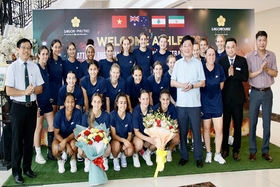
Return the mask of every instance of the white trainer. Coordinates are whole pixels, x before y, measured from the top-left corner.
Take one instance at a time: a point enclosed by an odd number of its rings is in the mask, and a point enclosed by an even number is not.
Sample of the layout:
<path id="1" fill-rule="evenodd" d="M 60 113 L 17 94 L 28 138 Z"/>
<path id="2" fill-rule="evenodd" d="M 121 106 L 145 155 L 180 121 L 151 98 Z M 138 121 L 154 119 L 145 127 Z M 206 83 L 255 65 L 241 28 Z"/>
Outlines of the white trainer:
<path id="1" fill-rule="evenodd" d="M 109 158 L 109 159 L 113 159 L 114 158 L 111 152 Z"/>
<path id="2" fill-rule="evenodd" d="M 206 155 L 205 163 L 206 162 L 207 163 L 211 163 L 212 161 L 212 153 L 210 152 L 209 151 Z"/>
<path id="3" fill-rule="evenodd" d="M 126 168 L 127 167 L 127 163 L 125 154 L 122 152 L 120 156 L 121 160 L 121 167 Z"/>
<path id="4" fill-rule="evenodd" d="M 70 168 L 71 166 L 70 171 L 71 173 L 75 173 L 77 170 L 77 163 L 76 159 L 71 159 L 70 162 Z"/>
<path id="5" fill-rule="evenodd" d="M 116 171 L 120 171 L 120 167 L 119 158 L 114 158 L 113 161 L 114 170 Z"/>
<path id="6" fill-rule="evenodd" d="M 144 160 L 145 160 L 147 165 L 150 166 L 154 165 L 153 164 L 153 162 L 151 160 L 151 154 L 148 152 L 151 152 L 147 149 L 143 155 L 142 156 Z"/>
<path id="7" fill-rule="evenodd" d="M 41 153 L 39 154 L 37 154 L 35 158 L 35 162 L 39 164 L 45 164 L 46 162 L 46 161 L 42 155 Z"/>
<path id="8" fill-rule="evenodd" d="M 65 161 L 66 163 L 67 159 L 67 153 L 64 151 L 63 150 L 61 157 L 61 159 Z"/>
<path id="9" fill-rule="evenodd" d="M 84 172 L 89 172 L 90 166 L 90 160 L 87 158 L 85 158 L 84 161 Z"/>
<path id="10" fill-rule="evenodd" d="M 134 167 L 138 168 L 142 165 L 140 165 L 138 153 L 134 153 L 133 156 L 133 163 Z"/>
<path id="11" fill-rule="evenodd" d="M 108 159 L 107 158 L 103 156 L 103 162 L 104 160 L 103 165 L 105 169 L 106 172 L 109 168 L 108 163 Z"/>
<path id="12" fill-rule="evenodd" d="M 216 153 L 214 159 L 214 160 L 220 164 L 225 164 L 226 162 L 222 156 L 221 153 Z"/>
<path id="13" fill-rule="evenodd" d="M 172 151 L 168 150 L 167 152 L 167 156 L 166 161 L 168 162 L 172 162 Z"/>
<path id="14" fill-rule="evenodd" d="M 65 162 L 64 160 L 59 160 L 57 161 L 58 167 L 58 172 L 60 173 L 64 173 L 65 171 L 65 166 L 64 168 Z"/>

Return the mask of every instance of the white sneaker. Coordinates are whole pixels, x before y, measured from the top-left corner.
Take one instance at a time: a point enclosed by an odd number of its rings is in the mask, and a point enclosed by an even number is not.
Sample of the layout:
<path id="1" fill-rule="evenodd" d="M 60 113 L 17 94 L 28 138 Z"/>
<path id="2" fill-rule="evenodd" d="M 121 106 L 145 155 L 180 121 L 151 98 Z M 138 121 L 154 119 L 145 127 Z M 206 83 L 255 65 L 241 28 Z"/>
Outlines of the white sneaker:
<path id="1" fill-rule="evenodd" d="M 133 163 L 134 167 L 138 168 L 142 165 L 140 165 L 138 153 L 134 153 L 133 156 Z"/>
<path id="2" fill-rule="evenodd" d="M 77 161 L 79 162 L 83 162 L 84 161 L 84 157 L 83 159 L 77 152 Z"/>
<path id="3" fill-rule="evenodd" d="M 151 154 L 148 152 L 151 152 L 147 149 L 143 155 L 142 156 L 144 160 L 145 160 L 147 165 L 150 166 L 154 165 L 153 164 L 153 162 L 151 160 Z"/>
<path id="4" fill-rule="evenodd" d="M 109 158 L 112 159 L 114 158 L 112 154 L 111 152 Z"/>
<path id="5" fill-rule="evenodd" d="M 121 160 L 121 167 L 126 168 L 127 167 L 127 163 L 125 154 L 122 152 L 120 156 Z"/>
<path id="6" fill-rule="evenodd" d="M 113 160 L 114 170 L 116 171 L 120 171 L 120 167 L 119 158 L 114 158 Z"/>
<path id="7" fill-rule="evenodd" d="M 64 173 L 65 171 L 64 164 L 65 166 L 65 161 L 63 160 L 59 160 L 57 161 L 58 167 L 58 172 L 60 173 Z"/>
<path id="8" fill-rule="evenodd" d="M 205 163 L 206 162 L 207 163 L 211 163 L 212 161 L 212 153 L 210 152 L 209 151 L 206 155 Z"/>
<path id="9" fill-rule="evenodd" d="M 65 161 L 66 163 L 67 159 L 67 153 L 64 151 L 63 150 L 61 157 L 61 159 Z"/>
<path id="10" fill-rule="evenodd" d="M 46 161 L 42 155 L 41 153 L 37 155 L 36 154 L 35 161 L 36 163 L 41 164 L 45 164 L 46 162 Z"/>
<path id="11" fill-rule="evenodd" d="M 108 163 L 108 159 L 107 158 L 103 156 L 103 162 L 104 160 L 103 165 L 105 169 L 106 172 L 109 168 Z"/>
<path id="12" fill-rule="evenodd" d="M 84 161 L 84 172 L 89 172 L 90 166 L 90 160 L 87 158 L 85 158 Z"/>
<path id="13" fill-rule="evenodd" d="M 71 159 L 70 162 L 70 167 L 71 165 L 70 171 L 71 173 L 75 173 L 77 170 L 77 164 L 75 163 L 77 163 L 76 159 Z"/>
<path id="14" fill-rule="evenodd" d="M 172 162 L 172 153 L 169 149 L 167 152 L 167 159 L 166 157 L 167 162 Z"/>
<path id="15" fill-rule="evenodd" d="M 221 157 L 221 153 L 216 154 L 218 153 L 216 153 L 214 159 L 214 160 L 220 164 L 225 164 L 226 162 L 222 156 Z"/>

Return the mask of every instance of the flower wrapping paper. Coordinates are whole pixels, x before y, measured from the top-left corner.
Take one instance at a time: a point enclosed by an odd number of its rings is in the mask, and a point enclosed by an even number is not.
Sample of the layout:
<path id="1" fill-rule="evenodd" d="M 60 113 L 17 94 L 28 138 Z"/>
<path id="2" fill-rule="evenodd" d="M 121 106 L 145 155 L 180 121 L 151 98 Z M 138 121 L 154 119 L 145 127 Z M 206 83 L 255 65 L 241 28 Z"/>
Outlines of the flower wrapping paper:
<path id="1" fill-rule="evenodd" d="M 105 144 L 102 140 L 98 142 L 95 141 L 90 145 L 86 142 L 77 138 L 82 131 L 88 129 L 84 127 L 79 125 L 76 125 L 76 129 L 74 129 L 74 133 L 77 140 L 76 145 L 79 148 L 83 150 L 87 157 L 91 162 L 90 161 L 89 180 L 89 185 L 96 185 L 103 184 L 108 182 L 108 180 L 105 170 L 104 172 L 103 160 L 102 156 L 107 148 L 109 142 L 111 138 L 109 135 L 109 129 L 107 129 L 105 124 L 104 123 L 99 125 L 99 124 L 95 122 L 94 127 L 94 129 L 98 129 L 103 131 L 106 133 L 107 139 L 106 143 Z"/>

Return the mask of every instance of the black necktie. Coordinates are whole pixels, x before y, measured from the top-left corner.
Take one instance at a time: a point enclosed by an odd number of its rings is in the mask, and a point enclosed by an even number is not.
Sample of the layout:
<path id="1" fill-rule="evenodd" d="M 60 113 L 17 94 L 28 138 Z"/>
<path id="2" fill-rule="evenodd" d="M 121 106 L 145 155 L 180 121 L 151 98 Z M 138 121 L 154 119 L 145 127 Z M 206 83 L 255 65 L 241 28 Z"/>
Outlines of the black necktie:
<path id="1" fill-rule="evenodd" d="M 27 67 L 27 63 L 26 62 L 24 63 L 25 67 L 25 87 L 26 89 L 29 85 L 29 80 Z M 26 102 L 30 102 L 30 95 L 26 95 Z"/>
<path id="2" fill-rule="evenodd" d="M 230 65 L 233 65 L 234 63 L 234 59 L 230 59 Z"/>

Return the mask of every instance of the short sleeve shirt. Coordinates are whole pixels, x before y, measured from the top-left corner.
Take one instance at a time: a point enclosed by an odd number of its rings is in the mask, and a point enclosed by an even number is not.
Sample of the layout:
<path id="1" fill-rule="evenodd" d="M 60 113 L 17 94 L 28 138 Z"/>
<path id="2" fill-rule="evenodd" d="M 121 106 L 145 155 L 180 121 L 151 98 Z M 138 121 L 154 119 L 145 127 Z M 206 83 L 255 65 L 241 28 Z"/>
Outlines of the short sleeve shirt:
<path id="1" fill-rule="evenodd" d="M 26 89 L 25 84 L 25 66 L 23 61 L 20 58 L 16 60 L 16 61 L 9 65 L 9 66 L 6 73 L 6 77 L 5 86 L 7 86 L 20 90 L 24 90 Z M 31 61 L 27 61 L 27 68 L 28 72 L 29 84 L 31 84 L 31 82 L 34 87 L 44 84 L 43 78 L 42 78 L 39 67 L 34 63 Z M 25 98 L 27 97 L 24 95 L 22 96 L 10 96 L 10 100 L 15 100 L 21 102 L 26 102 Z M 35 101 L 37 97 L 34 93 L 30 95 L 30 101 Z"/>
<path id="2" fill-rule="evenodd" d="M 205 76 L 203 68 L 201 61 L 200 61 L 194 57 L 193 56 L 189 62 L 188 62 L 183 58 L 179 59 L 175 64 L 171 78 L 171 79 L 176 81 L 180 83 L 187 83 L 194 84 L 200 81 L 204 81 L 205 80 Z M 195 88 L 190 90 L 186 92 L 181 92 L 182 88 L 177 88 L 177 101 L 176 105 L 180 107 L 199 107 L 201 106 L 200 97 L 200 88 Z"/>

